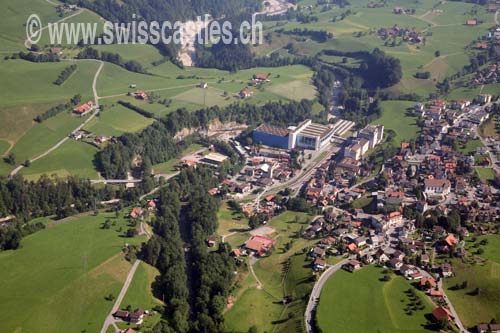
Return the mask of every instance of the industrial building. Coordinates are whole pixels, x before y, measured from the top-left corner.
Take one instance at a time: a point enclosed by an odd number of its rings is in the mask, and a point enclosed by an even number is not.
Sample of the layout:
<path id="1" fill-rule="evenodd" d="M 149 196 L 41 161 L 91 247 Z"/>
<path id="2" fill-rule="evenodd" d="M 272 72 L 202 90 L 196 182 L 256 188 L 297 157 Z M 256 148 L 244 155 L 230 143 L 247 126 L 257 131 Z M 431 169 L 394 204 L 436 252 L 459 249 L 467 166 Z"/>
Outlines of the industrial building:
<path id="1" fill-rule="evenodd" d="M 290 150 L 295 148 L 315 150 L 319 150 L 329 143 L 336 130 L 331 127 L 314 123 L 309 119 L 307 119 L 295 126 L 291 126 L 287 129 L 263 124 L 254 129 L 253 134 L 253 139 L 254 143 L 259 143 L 268 146 L 277 148 Z"/>

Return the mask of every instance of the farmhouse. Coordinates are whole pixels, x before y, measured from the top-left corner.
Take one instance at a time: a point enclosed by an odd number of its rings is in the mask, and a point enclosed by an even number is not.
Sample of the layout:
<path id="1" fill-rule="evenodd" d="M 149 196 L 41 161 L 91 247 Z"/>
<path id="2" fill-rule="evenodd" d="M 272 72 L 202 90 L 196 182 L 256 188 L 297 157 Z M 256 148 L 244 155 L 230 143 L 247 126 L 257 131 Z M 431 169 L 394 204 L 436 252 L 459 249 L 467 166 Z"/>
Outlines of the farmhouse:
<path id="1" fill-rule="evenodd" d="M 74 108 L 73 111 L 76 114 L 83 116 L 85 115 L 94 109 L 95 107 L 94 103 L 92 101 L 88 101 L 87 103 L 81 105 Z"/>
<path id="2" fill-rule="evenodd" d="M 432 311 L 432 315 L 435 319 L 436 321 L 440 321 L 444 319 L 450 321 L 454 320 L 454 317 L 448 309 L 442 306 L 439 307 Z"/>
<path id="3" fill-rule="evenodd" d="M 319 271 L 321 271 L 325 269 L 326 267 L 326 262 L 325 260 L 320 258 L 316 258 L 313 263 L 313 266 L 314 270 Z"/>
<path id="4" fill-rule="evenodd" d="M 239 96 L 242 98 L 245 98 L 253 96 L 253 91 L 249 90 L 251 89 L 245 88 L 243 89 L 239 92 Z"/>
<path id="5" fill-rule="evenodd" d="M 270 81 L 268 75 L 266 74 L 256 74 L 254 75 L 253 76 L 253 80 L 255 80 L 257 82 L 268 82 Z"/>
<path id="6" fill-rule="evenodd" d="M 145 91 L 141 90 L 139 90 L 135 92 L 134 95 L 136 99 L 147 100 L 148 98 L 148 97 Z"/>
<path id="7" fill-rule="evenodd" d="M 248 240 L 245 244 L 245 248 L 255 254 L 259 256 L 263 256 L 267 254 L 268 252 L 276 242 L 275 240 L 264 236 L 256 235 L 258 236 L 254 236 Z"/>
<path id="8" fill-rule="evenodd" d="M 143 213 L 143 209 L 139 207 L 134 207 L 136 208 L 133 208 L 129 215 L 132 218 L 139 218 Z"/>

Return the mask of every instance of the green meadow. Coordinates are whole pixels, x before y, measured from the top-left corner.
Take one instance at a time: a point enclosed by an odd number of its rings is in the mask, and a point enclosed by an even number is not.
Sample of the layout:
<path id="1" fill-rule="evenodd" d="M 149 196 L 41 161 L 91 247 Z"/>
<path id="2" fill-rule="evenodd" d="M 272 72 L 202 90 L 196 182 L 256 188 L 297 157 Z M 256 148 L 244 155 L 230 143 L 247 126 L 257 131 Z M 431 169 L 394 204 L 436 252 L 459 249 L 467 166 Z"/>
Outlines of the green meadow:
<path id="1" fill-rule="evenodd" d="M 113 304 L 104 298 L 110 294 L 117 296 L 132 265 L 123 259 L 121 250 L 125 243 L 138 244 L 146 239 L 142 237 L 124 238 L 122 236 L 127 227 L 127 222 L 123 217 L 115 218 L 115 214 L 101 214 L 97 216 L 70 217 L 64 223 L 48 222 L 47 228 L 23 239 L 20 250 L 0 252 L 0 279 L 2 283 L 2 293 L 0 293 L 0 318 L 2 322 L 2 331 L 11 332 L 98 332 Z M 110 229 L 101 229 L 101 225 L 107 217 L 117 224 Z"/>
<path id="2" fill-rule="evenodd" d="M 398 147 L 401 141 L 406 141 L 417 138 L 418 132 L 418 127 L 416 123 L 416 118 L 407 115 L 407 109 L 414 106 L 415 102 L 407 101 L 381 101 L 382 117 L 372 122 L 375 124 L 380 124 L 385 126 L 385 130 L 393 130 L 396 134 L 394 142 Z"/>
<path id="3" fill-rule="evenodd" d="M 423 327 L 427 322 L 425 315 L 433 311 L 433 306 L 425 295 L 415 289 L 416 293 L 421 299 L 423 310 L 417 310 L 408 315 L 404 310 L 405 306 L 411 302 L 405 291 L 412 287 L 409 282 L 402 277 L 393 275 L 389 282 L 382 282 L 382 269 L 374 266 L 368 266 L 359 271 L 352 273 L 342 270 L 335 273 L 326 283 L 322 291 L 317 311 L 317 318 L 319 326 L 325 333 L 334 332 L 358 332 L 363 333 L 382 332 L 386 333 L 407 332 L 429 332 Z"/>
<path id="4" fill-rule="evenodd" d="M 98 174 L 92 162 L 94 156 L 98 149 L 90 144 L 69 139 L 61 147 L 42 158 L 34 162 L 28 167 L 22 169 L 20 173 L 30 180 L 36 180 L 43 174 L 50 175 L 55 174 L 60 177 L 71 175 L 84 178 L 95 179 L 99 178 Z"/>

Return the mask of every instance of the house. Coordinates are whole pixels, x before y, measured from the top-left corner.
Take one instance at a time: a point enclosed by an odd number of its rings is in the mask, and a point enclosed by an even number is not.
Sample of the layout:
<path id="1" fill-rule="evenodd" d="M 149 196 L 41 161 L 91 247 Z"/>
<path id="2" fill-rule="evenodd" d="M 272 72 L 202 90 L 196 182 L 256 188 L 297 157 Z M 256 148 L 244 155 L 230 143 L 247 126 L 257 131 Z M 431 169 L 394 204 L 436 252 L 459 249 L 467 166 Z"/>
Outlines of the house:
<path id="1" fill-rule="evenodd" d="M 405 255 L 402 251 L 396 250 L 392 255 L 392 257 L 397 259 L 401 261 L 404 259 Z"/>
<path id="2" fill-rule="evenodd" d="M 243 89 L 239 92 L 239 96 L 242 98 L 245 98 L 253 96 L 253 91 L 249 90 L 251 89 L 245 88 Z"/>
<path id="3" fill-rule="evenodd" d="M 430 277 L 425 277 L 421 279 L 420 284 L 421 289 L 425 289 L 434 288 L 436 287 L 436 282 L 434 278 Z"/>
<path id="4" fill-rule="evenodd" d="M 443 278 L 450 277 L 454 274 L 453 273 L 451 265 L 447 263 L 440 265 L 440 271 Z"/>
<path id="5" fill-rule="evenodd" d="M 268 75 L 266 74 L 255 74 L 254 76 L 253 74 L 253 79 L 258 82 L 268 82 L 270 81 Z"/>
<path id="6" fill-rule="evenodd" d="M 79 115 L 82 116 L 86 115 L 88 112 L 92 111 L 95 107 L 93 102 L 92 101 L 88 101 L 88 102 L 81 105 L 75 107 L 73 110 L 74 113 Z"/>
<path id="7" fill-rule="evenodd" d="M 361 269 L 361 263 L 358 261 L 354 259 L 352 259 L 342 266 L 342 268 L 350 272 L 353 272 L 358 270 Z"/>
<path id="8" fill-rule="evenodd" d="M 403 266 L 403 262 L 400 260 L 396 258 L 394 258 L 390 260 L 388 264 L 389 266 L 390 267 L 396 270 L 398 270 Z"/>
<path id="9" fill-rule="evenodd" d="M 366 245 L 367 241 L 367 238 L 365 237 L 359 237 L 355 239 L 354 242 L 355 243 L 357 247 L 361 247 L 365 245 Z"/>
<path id="10" fill-rule="evenodd" d="M 387 223 L 388 226 L 391 226 L 398 223 L 402 222 L 403 218 L 402 214 L 398 211 L 396 211 L 388 214 L 384 215 L 384 219 Z"/>
<path id="11" fill-rule="evenodd" d="M 275 243 L 276 241 L 273 239 L 264 236 L 258 235 L 251 237 L 245 244 L 245 248 L 250 251 L 259 256 L 263 256 L 266 255 Z"/>
<path id="12" fill-rule="evenodd" d="M 94 139 L 94 142 L 98 145 L 99 145 L 107 141 L 109 137 L 101 135 L 97 135 Z"/>
<path id="13" fill-rule="evenodd" d="M 451 184 L 449 180 L 447 179 L 442 179 L 428 178 L 430 179 L 425 179 L 424 184 L 424 190 L 427 195 L 448 195 L 450 192 L 451 188 Z"/>
<path id="14" fill-rule="evenodd" d="M 132 313 L 130 313 L 128 318 L 129 320 L 129 322 L 134 323 L 140 325 L 142 322 L 144 317 L 145 311 L 141 309 L 137 309 Z"/>
<path id="15" fill-rule="evenodd" d="M 373 263 L 374 259 L 371 255 L 368 254 L 364 255 L 361 259 L 361 261 L 365 264 L 369 264 Z"/>
<path id="16" fill-rule="evenodd" d="M 427 294 L 432 297 L 444 297 L 444 295 L 443 291 L 435 290 L 436 289 L 432 289 L 428 291 Z"/>
<path id="17" fill-rule="evenodd" d="M 326 262 L 325 260 L 320 258 L 316 258 L 313 263 L 313 266 L 314 270 L 319 271 L 323 271 L 326 267 Z"/>
<path id="18" fill-rule="evenodd" d="M 148 210 L 154 210 L 156 207 L 156 202 L 154 200 L 150 200 L 149 202 L 148 200 L 147 207 L 148 205 Z"/>
<path id="19" fill-rule="evenodd" d="M 478 324 L 476 327 L 476 331 L 479 333 L 496 333 L 500 332 L 500 324 L 496 324 L 490 323 L 491 324 L 481 323 L 483 324 Z"/>
<path id="20" fill-rule="evenodd" d="M 430 262 L 430 258 L 428 254 L 422 254 L 421 257 L 421 263 L 424 264 L 429 264 Z"/>
<path id="21" fill-rule="evenodd" d="M 467 20 L 466 23 L 466 25 L 470 26 L 474 26 L 478 24 L 477 21 L 478 20 L 472 19 L 471 20 Z"/>
<path id="22" fill-rule="evenodd" d="M 129 215 L 130 217 L 136 219 L 134 218 L 139 218 L 143 213 L 143 209 L 140 207 L 137 207 L 133 208 Z"/>
<path id="23" fill-rule="evenodd" d="M 379 249 L 375 254 L 375 258 L 377 259 L 379 264 L 383 264 L 390 260 L 389 259 L 389 258 L 382 249 Z"/>
<path id="24" fill-rule="evenodd" d="M 126 320 L 129 316 L 129 312 L 125 310 L 117 310 L 113 315 L 113 317 L 118 318 L 124 320 Z"/>
<path id="25" fill-rule="evenodd" d="M 355 243 L 352 243 L 347 246 L 347 250 L 352 253 L 357 252 L 358 250 L 358 248 Z"/>
<path id="26" fill-rule="evenodd" d="M 50 48 L 50 54 L 55 55 L 61 55 L 63 54 L 62 49 L 63 48 L 57 47 L 52 47 L 54 48 Z"/>
<path id="27" fill-rule="evenodd" d="M 317 246 L 318 247 L 314 247 L 311 252 L 310 255 L 315 258 L 323 258 L 325 256 L 326 252 L 326 250 L 322 248 Z"/>
<path id="28" fill-rule="evenodd" d="M 147 100 L 148 98 L 148 97 L 145 91 L 141 90 L 139 90 L 135 92 L 134 95 L 136 99 Z"/>
<path id="29" fill-rule="evenodd" d="M 218 238 L 214 235 L 211 235 L 213 236 L 208 237 L 206 241 L 208 247 L 212 248 L 216 245 L 217 239 Z"/>
<path id="30" fill-rule="evenodd" d="M 201 82 L 203 83 L 199 83 L 198 86 L 198 87 L 202 89 L 206 89 L 208 86 L 209 85 L 205 82 Z"/>
<path id="31" fill-rule="evenodd" d="M 444 241 L 448 246 L 453 247 L 458 243 L 458 242 L 454 236 L 453 234 L 448 234 Z"/>
<path id="32" fill-rule="evenodd" d="M 445 319 L 448 321 L 453 321 L 454 319 L 454 317 L 448 309 L 444 307 L 440 306 L 432 311 L 432 316 L 437 320 L 435 321 L 440 321 L 444 319 Z"/>

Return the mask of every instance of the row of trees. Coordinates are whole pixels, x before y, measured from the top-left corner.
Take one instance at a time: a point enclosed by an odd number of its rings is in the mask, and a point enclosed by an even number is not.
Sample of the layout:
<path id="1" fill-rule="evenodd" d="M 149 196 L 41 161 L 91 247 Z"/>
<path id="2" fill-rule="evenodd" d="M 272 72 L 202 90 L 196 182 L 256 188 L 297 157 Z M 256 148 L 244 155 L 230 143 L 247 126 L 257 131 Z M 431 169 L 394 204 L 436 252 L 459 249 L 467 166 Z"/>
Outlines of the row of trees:
<path id="1" fill-rule="evenodd" d="M 76 64 L 72 64 L 64 69 L 59 75 L 57 79 L 53 82 L 54 84 L 59 85 L 63 84 L 70 76 L 70 75 L 76 71 L 77 67 L 77 65 Z"/>
<path id="2" fill-rule="evenodd" d="M 77 56 L 78 59 L 95 59 L 110 62 L 124 68 L 129 71 L 146 74 L 147 72 L 140 63 L 134 60 L 125 61 L 120 54 L 104 51 L 100 51 L 95 49 L 91 47 L 85 47 Z"/>
<path id="3" fill-rule="evenodd" d="M 82 95 L 78 94 L 74 96 L 67 103 L 63 104 L 59 104 L 51 108 L 43 113 L 39 115 L 34 118 L 35 121 L 40 123 L 47 119 L 56 115 L 64 111 L 72 108 L 77 105 L 81 102 L 81 96 Z"/>

